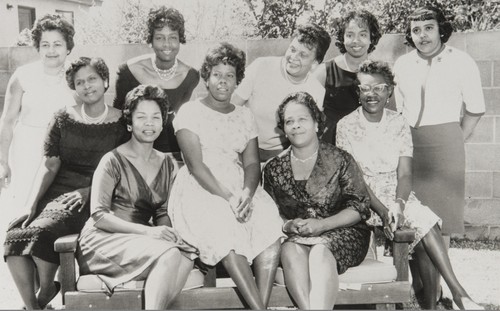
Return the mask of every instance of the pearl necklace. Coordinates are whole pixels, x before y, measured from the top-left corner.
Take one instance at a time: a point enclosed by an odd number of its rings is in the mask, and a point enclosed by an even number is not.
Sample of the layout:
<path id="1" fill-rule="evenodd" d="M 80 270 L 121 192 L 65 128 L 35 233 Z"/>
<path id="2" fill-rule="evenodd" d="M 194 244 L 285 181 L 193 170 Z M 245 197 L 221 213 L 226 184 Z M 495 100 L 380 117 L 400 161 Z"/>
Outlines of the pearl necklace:
<path id="1" fill-rule="evenodd" d="M 318 148 L 312 155 L 304 159 L 301 159 L 295 156 L 293 152 L 293 150 L 291 150 L 291 158 L 296 161 L 303 163 L 309 162 L 308 161 L 313 159 L 317 156 L 318 150 Z"/>
<path id="2" fill-rule="evenodd" d="M 174 76 L 176 72 L 177 66 L 178 68 L 178 61 L 176 57 L 174 63 L 174 64 L 171 68 L 167 69 L 162 69 L 158 68 L 155 62 L 155 57 L 153 56 L 152 55 L 151 60 L 153 68 L 161 80 L 166 81 L 167 81 L 171 80 Z"/>
<path id="3" fill-rule="evenodd" d="M 107 104 L 104 104 L 105 108 L 104 112 L 99 116 L 95 117 L 90 117 L 90 116 L 86 114 L 84 107 L 86 105 L 82 104 L 81 107 L 81 116 L 85 123 L 90 124 L 98 124 L 103 123 L 107 116 L 109 111 L 109 109 Z"/>

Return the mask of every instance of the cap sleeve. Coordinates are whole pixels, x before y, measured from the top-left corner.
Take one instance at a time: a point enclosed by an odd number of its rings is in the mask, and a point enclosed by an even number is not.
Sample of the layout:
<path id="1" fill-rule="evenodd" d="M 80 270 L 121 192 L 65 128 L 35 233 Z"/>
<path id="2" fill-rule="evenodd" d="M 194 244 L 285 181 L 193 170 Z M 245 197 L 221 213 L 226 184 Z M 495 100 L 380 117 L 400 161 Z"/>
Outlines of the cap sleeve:
<path id="1" fill-rule="evenodd" d="M 181 106 L 173 121 L 173 125 L 176 132 L 182 129 L 187 129 L 198 135 L 199 135 L 199 124 L 200 126 L 199 118 L 201 113 L 198 108 L 199 100 L 191 101 Z"/>

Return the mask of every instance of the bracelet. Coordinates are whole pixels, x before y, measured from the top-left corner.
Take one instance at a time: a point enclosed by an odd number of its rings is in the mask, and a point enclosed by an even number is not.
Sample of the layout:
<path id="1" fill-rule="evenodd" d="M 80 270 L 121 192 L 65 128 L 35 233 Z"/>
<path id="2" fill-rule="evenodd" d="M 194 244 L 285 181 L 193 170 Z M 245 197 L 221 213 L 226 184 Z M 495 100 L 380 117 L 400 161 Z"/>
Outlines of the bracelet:
<path id="1" fill-rule="evenodd" d="M 402 205 L 406 205 L 406 201 L 404 199 L 400 198 L 396 198 L 395 202 L 402 201 L 400 202 L 404 204 Z"/>
<path id="2" fill-rule="evenodd" d="M 292 219 L 290 219 L 285 222 L 284 223 L 282 226 L 282 232 L 285 233 L 286 233 L 285 227 L 291 222 L 294 220 Z"/>

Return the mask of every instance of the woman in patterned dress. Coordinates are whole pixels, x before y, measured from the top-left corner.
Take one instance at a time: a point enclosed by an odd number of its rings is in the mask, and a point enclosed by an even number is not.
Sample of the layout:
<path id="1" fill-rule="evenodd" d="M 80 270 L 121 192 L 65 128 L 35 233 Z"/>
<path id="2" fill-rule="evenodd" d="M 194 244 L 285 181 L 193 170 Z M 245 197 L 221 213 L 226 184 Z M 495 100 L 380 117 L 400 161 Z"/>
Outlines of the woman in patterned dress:
<path id="1" fill-rule="evenodd" d="M 173 225 L 187 242 L 199 249 L 201 261 L 209 266 L 221 262 L 235 283 L 245 300 L 252 309 L 265 309 L 268 303 L 279 260 L 279 256 L 282 220 L 279 216 L 277 208 L 271 197 L 259 186 L 260 176 L 260 164 L 258 154 L 256 123 L 249 108 L 233 105 L 231 101 L 231 96 L 236 86 L 244 76 L 245 64 L 245 53 L 228 43 L 223 43 L 209 51 L 202 66 L 201 73 L 208 90 L 208 96 L 187 103 L 182 106 L 174 121 L 177 136 L 186 165 L 181 168 L 174 183 L 168 206 Z M 250 266 L 252 262 L 254 267 L 255 281 Z"/>
<path id="2" fill-rule="evenodd" d="M 482 307 L 473 302 L 454 274 L 448 255 L 441 236 L 441 219 L 429 208 L 421 203 L 412 191 L 412 159 L 413 147 L 410 129 L 402 115 L 386 108 L 394 88 L 394 77 L 388 65 L 384 62 L 366 61 L 360 66 L 356 83 L 359 87 L 359 98 L 362 106 L 338 122 L 337 145 L 341 148 L 352 154 L 363 172 L 369 190 L 372 209 L 376 212 L 367 223 L 378 226 L 384 225 L 384 232 L 392 239 L 392 232 L 398 227 L 403 226 L 417 230 L 415 239 L 410 248 L 423 283 L 422 295 L 417 295 L 423 309 L 436 309 L 437 272 L 441 274 L 447 283 L 452 293 L 454 301 L 460 309 L 482 309 Z"/>
<path id="3" fill-rule="evenodd" d="M 64 108 L 55 114 L 49 126 L 44 148 L 45 155 L 33 183 L 33 187 L 25 208 L 30 213 L 14 220 L 9 226 L 4 245 L 4 256 L 10 271 L 27 309 L 43 309 L 55 296 L 59 290 L 59 284 L 53 281 L 59 265 L 59 256 L 54 250 L 54 243 L 57 238 L 70 234 L 79 233 L 89 216 L 89 195 L 92 176 L 102 156 L 123 142 L 126 134 L 120 111 L 105 104 L 104 94 L 109 84 L 109 73 L 108 68 L 102 59 L 82 57 L 72 63 L 66 72 L 66 77 L 69 87 L 75 90 L 83 103 L 75 106 Z M 34 282 L 35 268 L 40 281 L 40 290 L 35 294 Z"/>
<path id="4" fill-rule="evenodd" d="M 352 156 L 328 143 L 319 141 L 318 137 L 324 128 L 324 116 L 319 110 L 312 96 L 305 92 L 291 93 L 285 98 L 278 110 L 279 120 L 278 126 L 284 131 L 291 143 L 291 147 L 269 161 L 264 168 L 264 187 L 274 199 L 285 222 L 282 229 L 288 237 L 282 247 L 281 260 L 283 267 L 286 286 L 299 309 L 333 309 L 339 288 L 338 275 L 343 273 L 350 267 L 359 265 L 364 259 L 368 249 L 371 231 L 363 220 L 369 218 L 369 198 L 362 174 Z"/>

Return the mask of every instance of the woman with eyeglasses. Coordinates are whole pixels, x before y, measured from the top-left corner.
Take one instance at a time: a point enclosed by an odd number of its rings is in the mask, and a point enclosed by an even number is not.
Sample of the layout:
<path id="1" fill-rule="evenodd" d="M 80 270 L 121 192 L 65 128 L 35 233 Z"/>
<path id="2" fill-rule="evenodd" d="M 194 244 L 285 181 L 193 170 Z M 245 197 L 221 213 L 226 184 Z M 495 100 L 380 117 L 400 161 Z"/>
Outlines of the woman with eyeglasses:
<path id="1" fill-rule="evenodd" d="M 416 297 L 424 296 L 419 302 L 424 309 L 436 309 L 436 290 L 437 286 L 435 272 L 440 273 L 447 283 L 453 295 L 453 300 L 460 309 L 475 310 L 483 308 L 472 300 L 457 279 L 453 271 L 445 246 L 441 237 L 441 219 L 426 206 L 420 202 L 412 191 L 412 161 L 413 147 L 410 128 L 401 114 L 385 108 L 393 92 L 395 84 L 394 77 L 387 63 L 374 61 L 365 61 L 360 67 L 357 78 L 361 107 L 338 122 L 337 145 L 351 154 L 361 168 L 370 196 L 372 216 L 366 223 L 376 226 L 384 226 L 384 232 L 388 238 L 392 239 L 394 230 L 402 226 L 417 230 L 415 239 L 410 248 L 416 261 L 423 285 L 423 294 Z"/>

